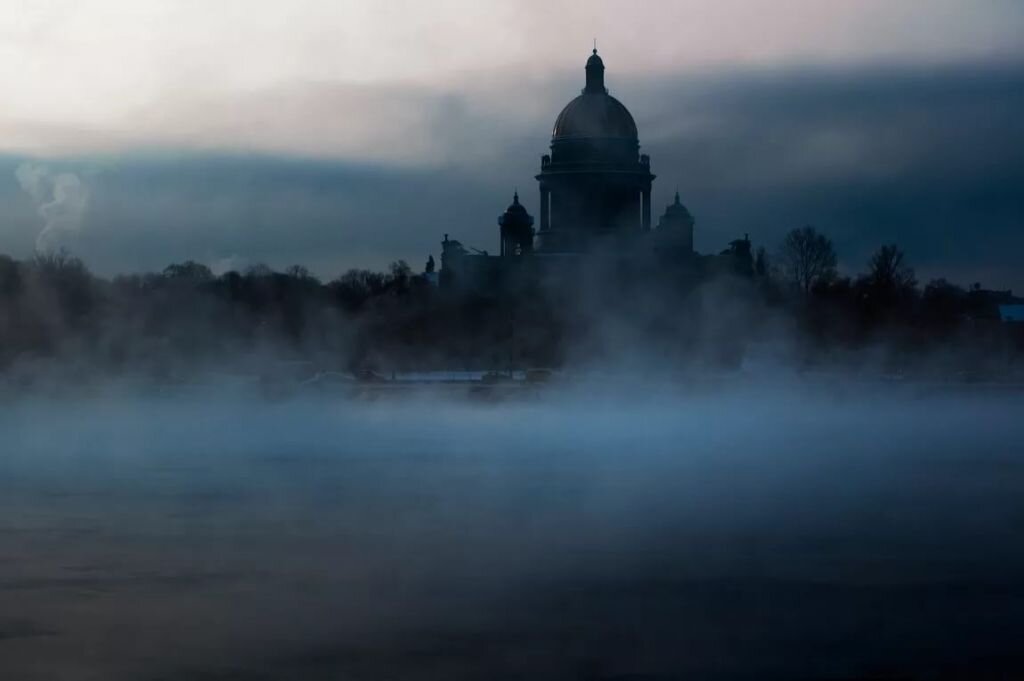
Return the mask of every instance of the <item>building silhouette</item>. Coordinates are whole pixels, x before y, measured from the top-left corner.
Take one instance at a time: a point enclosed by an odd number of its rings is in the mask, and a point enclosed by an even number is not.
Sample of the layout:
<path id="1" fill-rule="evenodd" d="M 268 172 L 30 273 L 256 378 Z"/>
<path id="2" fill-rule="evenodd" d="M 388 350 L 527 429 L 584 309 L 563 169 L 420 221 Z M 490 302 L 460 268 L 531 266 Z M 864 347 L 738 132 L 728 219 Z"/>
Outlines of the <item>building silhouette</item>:
<path id="1" fill-rule="evenodd" d="M 661 252 L 680 255 L 693 253 L 693 233 L 695 221 L 687 208 L 681 203 L 679 194 L 677 190 L 673 203 L 668 206 L 658 222 L 656 234 L 656 248 Z"/>
<path id="2" fill-rule="evenodd" d="M 529 254 L 533 251 L 534 233 L 533 225 L 535 220 L 528 214 L 525 207 L 519 202 L 518 191 L 516 191 L 513 198 L 513 202 L 497 220 L 500 227 L 500 257 L 520 256 Z"/>
<path id="3" fill-rule="evenodd" d="M 604 82 L 605 64 L 595 49 L 585 64 L 585 85 L 581 93 L 569 102 L 555 118 L 549 153 L 542 156 L 540 173 L 535 176 L 539 186 L 538 225 L 515 193 L 511 204 L 499 218 L 499 255 L 468 249 L 446 234 L 442 246 L 441 270 L 438 280 L 443 287 L 477 290 L 497 290 L 543 279 L 558 278 L 594 262 L 629 261 L 639 270 L 653 264 L 692 271 L 744 271 L 718 259 L 749 254 L 749 239 L 733 241 L 719 256 L 698 256 L 693 249 L 695 220 L 677 193 L 652 230 L 651 186 L 655 178 L 648 154 L 641 154 L 637 125 L 628 109 L 608 92 Z"/>
<path id="4" fill-rule="evenodd" d="M 629 237 L 651 228 L 651 187 L 654 176 L 650 173 L 650 158 L 641 154 L 637 128 L 632 116 L 623 104 L 609 94 L 604 84 L 604 63 L 595 50 L 585 65 L 586 83 L 582 93 L 567 104 L 558 116 L 553 127 L 550 155 L 542 156 L 541 173 L 536 176 L 540 190 L 540 229 L 537 235 L 539 252 L 578 253 L 608 246 L 616 247 L 623 236 Z"/>

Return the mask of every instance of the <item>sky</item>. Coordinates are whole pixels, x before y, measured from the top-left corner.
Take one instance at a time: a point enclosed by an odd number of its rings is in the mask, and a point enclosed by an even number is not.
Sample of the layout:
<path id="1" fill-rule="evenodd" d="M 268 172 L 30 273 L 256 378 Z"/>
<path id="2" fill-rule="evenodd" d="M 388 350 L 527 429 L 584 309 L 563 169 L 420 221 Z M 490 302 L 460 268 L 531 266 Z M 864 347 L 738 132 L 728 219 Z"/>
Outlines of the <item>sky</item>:
<path id="1" fill-rule="evenodd" d="M 788 229 L 810 223 L 833 238 L 844 273 L 858 273 L 874 248 L 889 241 L 901 245 L 924 281 L 934 276 L 1023 291 L 1024 183 L 1024 41 L 1024 4 L 1014 0 L 867 0 L 499 2 L 441 0 L 432 2 L 113 0 L 0 0 L 0 252 L 26 258 L 37 248 L 66 247 L 102 274 L 158 269 L 189 257 L 223 270 L 263 262 L 279 268 L 300 262 L 327 279 L 353 266 L 380 267 L 400 257 L 419 268 L 446 232 L 477 248 L 497 250 L 497 219 L 517 187 L 535 214 L 540 156 L 547 151 L 552 121 L 582 86 L 582 67 L 595 39 L 606 63 L 608 88 L 632 111 L 655 174 L 655 216 L 677 188 L 695 217 L 697 250 L 715 252 L 743 233 L 772 252 Z"/>

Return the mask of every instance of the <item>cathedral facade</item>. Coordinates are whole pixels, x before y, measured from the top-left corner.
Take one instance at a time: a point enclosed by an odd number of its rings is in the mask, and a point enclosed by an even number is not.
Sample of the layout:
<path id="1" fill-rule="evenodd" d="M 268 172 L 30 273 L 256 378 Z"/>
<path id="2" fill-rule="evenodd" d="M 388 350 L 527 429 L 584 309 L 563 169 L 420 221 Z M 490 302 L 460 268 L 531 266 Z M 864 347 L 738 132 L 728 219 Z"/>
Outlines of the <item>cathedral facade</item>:
<path id="1" fill-rule="evenodd" d="M 693 217 L 680 201 L 678 193 L 659 220 L 656 229 L 652 227 L 651 187 L 655 177 L 648 154 L 641 154 L 637 126 L 628 109 L 608 92 L 604 82 L 605 65 L 595 49 L 585 64 L 585 88 L 558 114 L 553 127 L 549 154 L 542 155 L 540 172 L 535 176 L 540 188 L 536 222 L 515 193 L 511 206 L 499 217 L 499 255 L 480 251 L 471 252 L 446 235 L 442 245 L 442 265 L 439 280 L 443 287 L 479 289 L 494 286 L 512 277 L 534 277 L 597 259 L 658 257 L 685 267 L 693 262 Z"/>

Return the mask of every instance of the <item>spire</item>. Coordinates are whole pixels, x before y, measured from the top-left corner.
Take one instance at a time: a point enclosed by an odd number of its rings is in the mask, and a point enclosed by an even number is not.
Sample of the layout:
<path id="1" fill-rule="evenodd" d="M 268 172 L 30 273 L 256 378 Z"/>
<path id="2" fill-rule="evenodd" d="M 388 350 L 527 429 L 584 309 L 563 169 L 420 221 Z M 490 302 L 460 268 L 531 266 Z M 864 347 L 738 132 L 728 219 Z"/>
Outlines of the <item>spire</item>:
<path id="1" fill-rule="evenodd" d="M 681 204 L 680 197 L 678 190 L 675 193 L 674 205 L 679 205 Z"/>
<path id="2" fill-rule="evenodd" d="M 602 59 L 598 56 L 596 46 L 596 38 L 595 41 L 595 46 L 592 54 L 586 63 L 586 85 L 583 93 L 598 93 L 603 94 L 607 92 L 604 83 L 604 65 Z"/>
<path id="3" fill-rule="evenodd" d="M 517 187 L 514 192 L 513 205 L 519 205 L 519 200 Z"/>

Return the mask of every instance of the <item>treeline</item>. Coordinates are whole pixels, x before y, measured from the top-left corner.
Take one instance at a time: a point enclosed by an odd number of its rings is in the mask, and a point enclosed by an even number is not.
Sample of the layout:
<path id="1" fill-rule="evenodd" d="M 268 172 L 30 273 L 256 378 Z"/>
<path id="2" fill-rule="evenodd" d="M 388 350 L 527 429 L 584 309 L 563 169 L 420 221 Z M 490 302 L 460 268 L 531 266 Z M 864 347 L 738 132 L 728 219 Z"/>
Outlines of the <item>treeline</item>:
<path id="1" fill-rule="evenodd" d="M 292 364 L 324 370 L 380 372 L 461 368 L 491 369 L 555 366 L 582 358 L 599 361 L 643 354 L 662 362 L 738 365 L 751 347 L 769 340 L 790 343 L 794 360 L 804 364 L 838 361 L 883 348 L 887 370 L 905 370 L 926 357 L 946 356 L 943 370 L 988 374 L 1019 370 L 1022 347 L 1020 326 L 1000 322 L 999 305 L 1022 302 L 1010 294 L 936 280 L 921 286 L 899 247 L 882 246 L 856 277 L 840 276 L 832 243 L 811 227 L 792 231 L 777 249 L 751 251 L 749 240 L 736 241 L 722 255 L 730 266 L 699 268 L 700 277 L 648 275 L 631 281 L 602 278 L 603 288 L 582 282 L 552 294 L 538 286 L 503 296 L 502 292 L 458 293 L 436 288 L 429 275 L 417 274 L 400 260 L 383 272 L 354 269 L 324 283 L 299 265 L 279 272 L 263 265 L 217 275 L 198 262 L 172 264 L 159 273 L 124 275 L 108 279 L 92 275 L 81 261 L 66 253 L 40 254 L 24 262 L 0 255 L 0 370 L 30 372 L 39 365 L 59 366 L 62 372 L 140 372 L 168 379 L 199 370 L 267 374 Z"/>
<path id="2" fill-rule="evenodd" d="M 0 369 L 32 367 L 58 359 L 61 372 L 140 371 L 167 378 L 200 370 L 271 372 L 290 363 L 313 363 L 317 368 L 344 371 L 431 370 L 452 367 L 478 367 L 497 361 L 492 351 L 507 326 L 489 299 L 445 298 L 425 276 L 415 274 L 404 261 L 393 262 L 385 273 L 355 268 L 328 282 L 322 282 L 299 265 L 280 272 L 263 265 L 215 276 L 207 266 L 191 261 L 169 265 L 160 273 L 122 275 L 109 279 L 93 275 L 79 258 L 61 252 L 41 254 L 22 262 L 0 254 Z"/>
<path id="3" fill-rule="evenodd" d="M 949 350 L 958 354 L 945 357 L 948 364 L 957 364 L 957 369 L 992 372 L 1020 360 L 1024 325 L 1003 323 L 1000 306 L 1024 304 L 1009 291 L 987 290 L 979 282 L 965 288 L 940 278 L 921 285 L 904 252 L 895 244 L 882 245 L 869 257 L 862 272 L 853 276 L 840 276 L 837 267 L 838 258 L 829 238 L 809 226 L 789 232 L 773 258 L 760 249 L 753 269 L 762 276 L 767 301 L 784 307 L 798 323 L 805 346 L 820 355 L 831 351 L 883 346 L 893 361 L 908 363 L 925 358 L 932 359 Z"/>

